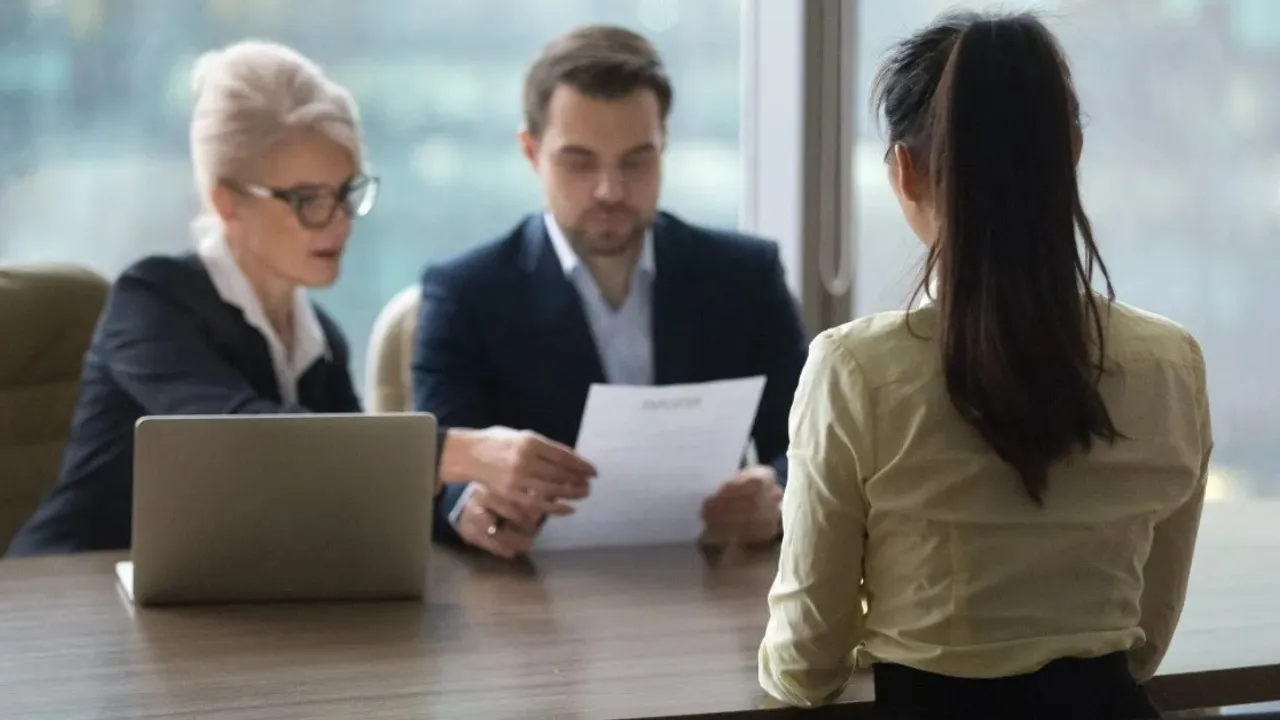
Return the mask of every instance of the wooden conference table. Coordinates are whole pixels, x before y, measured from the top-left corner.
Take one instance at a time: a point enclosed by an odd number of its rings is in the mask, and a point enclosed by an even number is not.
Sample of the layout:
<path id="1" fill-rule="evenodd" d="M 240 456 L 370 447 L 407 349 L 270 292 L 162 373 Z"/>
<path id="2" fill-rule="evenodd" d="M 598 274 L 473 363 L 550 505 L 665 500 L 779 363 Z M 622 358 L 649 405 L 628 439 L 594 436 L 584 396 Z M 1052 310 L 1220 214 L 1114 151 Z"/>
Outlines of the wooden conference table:
<path id="1" fill-rule="evenodd" d="M 775 569 L 772 555 L 730 551 L 710 560 L 689 546 L 644 549 L 555 553 L 514 567 L 487 559 L 442 550 L 433 558 L 428 605 L 396 604 L 203 607 L 135 611 L 118 595 L 111 567 L 121 554 L 0 561 L 0 718 L 94 720 L 179 717 L 230 720 L 359 718 L 396 720 L 534 718 L 788 718 L 798 712 L 767 707 L 756 683 L 756 653 L 766 613 L 763 601 Z M 1188 606 L 1169 657 L 1150 690 L 1165 710 L 1280 700 L 1280 503 L 1213 504 L 1206 509 Z M 871 695 L 862 677 L 846 693 L 844 706 L 816 716 L 858 717 L 858 703 Z"/>

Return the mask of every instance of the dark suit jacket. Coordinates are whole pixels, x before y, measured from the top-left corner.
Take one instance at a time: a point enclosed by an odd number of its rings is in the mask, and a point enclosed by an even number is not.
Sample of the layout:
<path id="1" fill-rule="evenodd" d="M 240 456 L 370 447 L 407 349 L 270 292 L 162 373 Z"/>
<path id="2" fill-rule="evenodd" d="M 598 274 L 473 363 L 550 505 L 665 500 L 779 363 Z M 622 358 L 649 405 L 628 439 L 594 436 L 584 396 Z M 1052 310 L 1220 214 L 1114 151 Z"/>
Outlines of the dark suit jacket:
<path id="1" fill-rule="evenodd" d="M 241 310 L 222 301 L 197 255 L 146 258 L 126 270 L 114 283 L 86 354 L 77 406 L 57 485 L 11 544 L 8 554 L 19 555 L 130 548 L 131 535 L 133 432 L 137 420 L 145 415 L 328 412 L 353 413 L 361 411 L 348 371 L 348 347 L 336 324 L 320 310 L 318 315 L 329 346 L 329 356 L 313 365 L 299 381 L 299 404 L 283 403 L 265 338 L 245 320 Z"/>
<path id="2" fill-rule="evenodd" d="M 493 424 L 531 430 L 570 446 L 575 444 L 590 384 L 605 381 L 601 362 L 578 294 L 559 263 L 541 215 L 533 215 L 502 238 L 424 273 L 422 304 L 412 368 L 415 408 L 436 414 L 442 426 L 482 428 Z M 652 323 L 655 383 L 663 385 L 763 375 L 768 378 L 752 434 L 762 461 L 771 463 L 785 482 L 788 413 L 808 348 L 795 301 L 788 291 L 776 244 L 742 235 L 694 227 L 666 213 L 658 215 L 653 230 L 655 266 Z M 446 486 L 437 502 L 437 535 L 455 540 L 447 516 L 462 494 L 463 485 Z"/>

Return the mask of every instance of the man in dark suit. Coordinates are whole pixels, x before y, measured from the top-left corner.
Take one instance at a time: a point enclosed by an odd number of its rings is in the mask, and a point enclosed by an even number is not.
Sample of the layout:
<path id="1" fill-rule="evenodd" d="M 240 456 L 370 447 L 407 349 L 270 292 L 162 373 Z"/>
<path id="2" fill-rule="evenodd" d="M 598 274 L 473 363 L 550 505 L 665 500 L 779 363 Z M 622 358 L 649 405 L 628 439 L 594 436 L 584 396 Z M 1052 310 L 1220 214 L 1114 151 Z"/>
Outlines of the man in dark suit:
<path id="1" fill-rule="evenodd" d="M 701 510 L 709 539 L 747 543 L 768 542 L 779 535 L 779 503 L 786 473 L 787 415 L 806 353 L 806 338 L 774 244 L 735 233 L 702 229 L 657 209 L 672 90 L 659 57 L 646 39 L 619 27 L 585 27 L 552 42 L 528 72 L 525 87 L 525 126 L 519 137 L 524 153 L 542 181 L 548 210 L 525 219 L 498 240 L 426 271 L 413 366 L 415 407 L 436 414 L 442 425 L 457 429 L 502 426 L 522 429 L 531 444 L 566 450 L 576 439 L 590 383 L 671 384 L 764 375 L 768 378 L 752 434 L 762 464 L 745 468 L 705 502 Z M 438 532 L 505 557 L 515 556 L 530 549 L 542 517 L 473 483 L 446 486 L 438 505 Z"/>

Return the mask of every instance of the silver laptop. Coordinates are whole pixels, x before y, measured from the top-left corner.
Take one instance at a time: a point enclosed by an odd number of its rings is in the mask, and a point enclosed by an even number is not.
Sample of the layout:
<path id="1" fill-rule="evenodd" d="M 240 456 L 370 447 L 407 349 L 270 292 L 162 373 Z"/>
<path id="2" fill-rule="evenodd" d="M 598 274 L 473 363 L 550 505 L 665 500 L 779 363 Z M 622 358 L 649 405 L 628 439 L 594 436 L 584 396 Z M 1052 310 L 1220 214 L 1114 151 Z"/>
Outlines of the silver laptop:
<path id="1" fill-rule="evenodd" d="M 148 416 L 137 422 L 135 440 L 131 562 L 119 563 L 116 574 L 125 593 L 138 605 L 236 602 L 422 599 L 425 587 L 436 470 L 436 419 L 429 414 Z"/>

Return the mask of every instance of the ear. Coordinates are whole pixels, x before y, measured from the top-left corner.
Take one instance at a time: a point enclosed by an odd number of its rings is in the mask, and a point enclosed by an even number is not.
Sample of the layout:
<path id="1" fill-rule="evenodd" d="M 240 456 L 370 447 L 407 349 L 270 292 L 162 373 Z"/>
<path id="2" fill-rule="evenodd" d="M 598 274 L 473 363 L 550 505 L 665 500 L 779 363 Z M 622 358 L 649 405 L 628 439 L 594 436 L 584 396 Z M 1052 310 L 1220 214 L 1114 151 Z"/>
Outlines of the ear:
<path id="1" fill-rule="evenodd" d="M 919 202 L 923 194 L 921 185 L 922 177 L 905 145 L 897 142 L 891 149 L 891 177 L 895 190 L 903 200 L 914 203 Z"/>
<path id="2" fill-rule="evenodd" d="M 1075 123 L 1072 133 L 1073 164 L 1078 167 L 1082 155 L 1083 145 L 1083 132 L 1079 123 Z"/>
<path id="3" fill-rule="evenodd" d="M 228 225 L 236 221 L 238 217 L 238 208 L 235 193 L 221 183 L 217 183 L 212 186 L 210 197 L 210 203 L 213 210 L 218 216 L 224 225 Z"/>
<path id="4" fill-rule="evenodd" d="M 540 144 L 538 140 L 526 127 L 522 127 L 517 134 L 517 138 L 523 154 L 532 167 L 537 171 L 539 164 L 539 158 Z"/>

